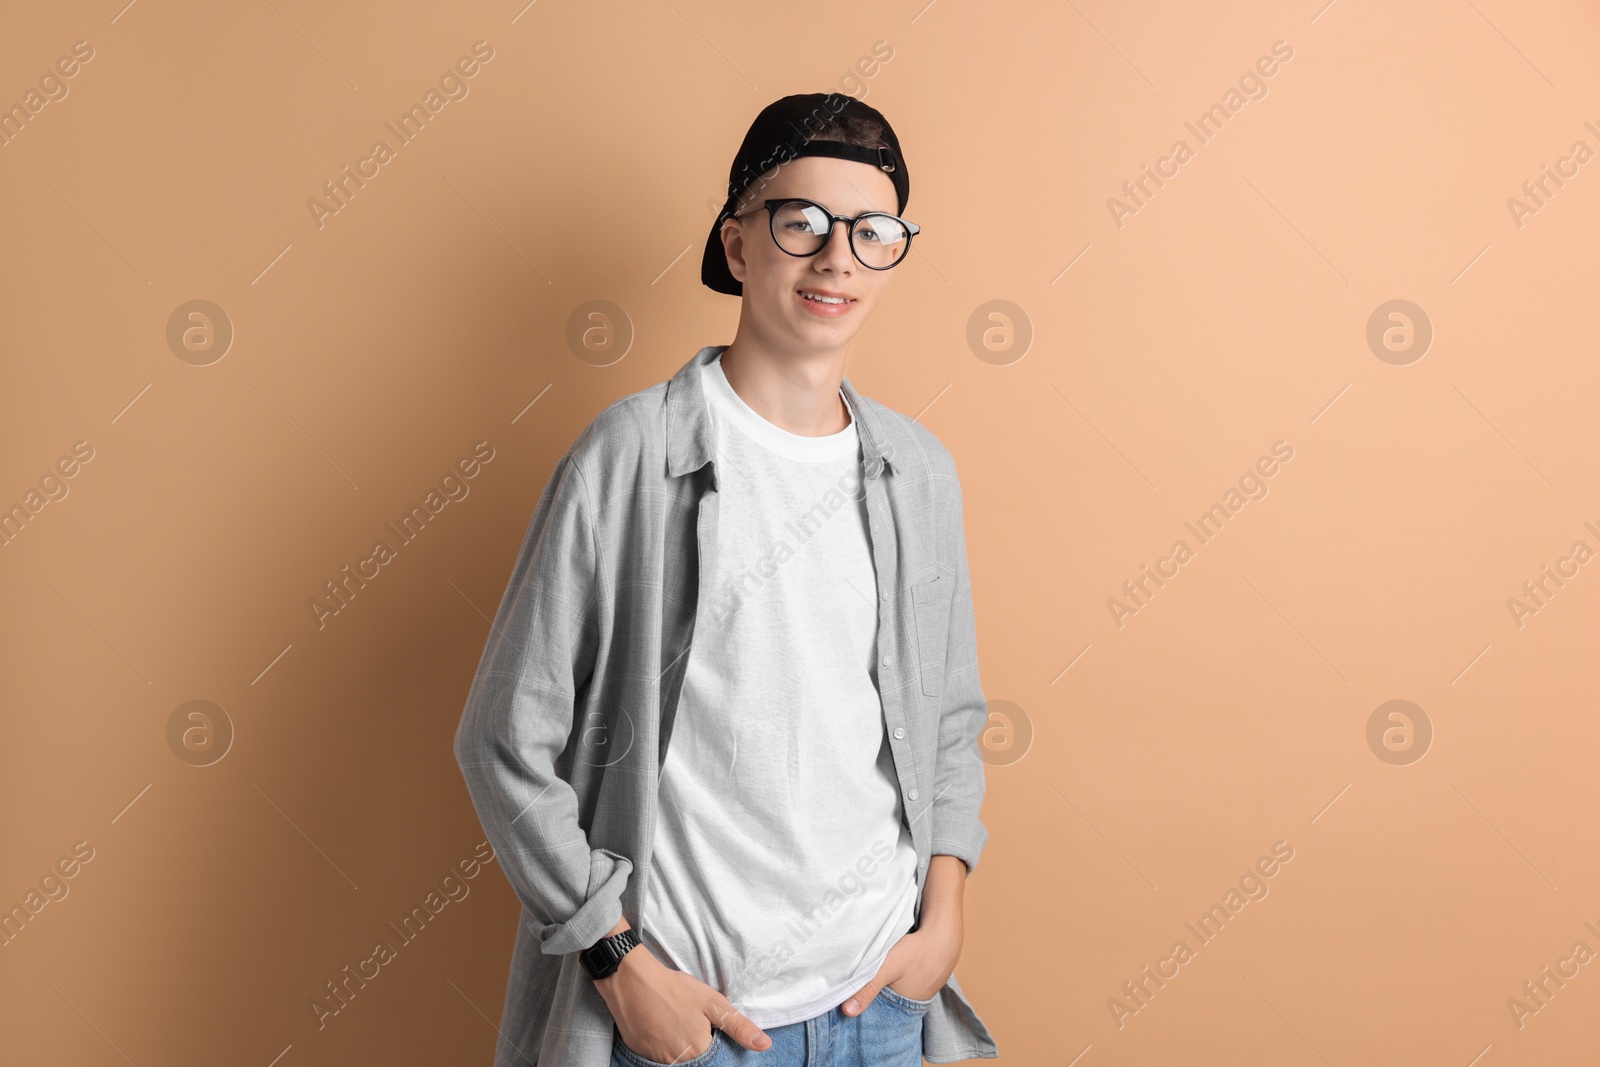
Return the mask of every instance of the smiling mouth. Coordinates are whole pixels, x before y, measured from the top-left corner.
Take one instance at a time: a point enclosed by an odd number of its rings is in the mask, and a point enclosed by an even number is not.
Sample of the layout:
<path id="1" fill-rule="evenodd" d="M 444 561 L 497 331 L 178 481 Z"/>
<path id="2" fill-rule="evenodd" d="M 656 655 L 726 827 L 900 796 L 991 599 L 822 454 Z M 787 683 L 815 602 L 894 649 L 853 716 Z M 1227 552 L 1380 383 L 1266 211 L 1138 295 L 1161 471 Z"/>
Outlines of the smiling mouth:
<path id="1" fill-rule="evenodd" d="M 806 290 L 797 290 L 801 298 L 824 306 L 841 307 L 855 302 L 854 298 L 840 297 L 832 297 Z"/>

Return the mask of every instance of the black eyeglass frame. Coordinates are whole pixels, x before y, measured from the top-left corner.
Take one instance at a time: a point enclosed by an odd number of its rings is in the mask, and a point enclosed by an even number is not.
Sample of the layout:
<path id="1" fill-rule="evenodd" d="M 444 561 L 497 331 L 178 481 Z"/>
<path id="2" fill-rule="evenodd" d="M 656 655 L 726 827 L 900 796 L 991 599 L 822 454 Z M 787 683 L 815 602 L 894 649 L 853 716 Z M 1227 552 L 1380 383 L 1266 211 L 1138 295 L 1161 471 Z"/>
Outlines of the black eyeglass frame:
<path id="1" fill-rule="evenodd" d="M 853 256 L 867 269 L 880 270 L 892 269 L 904 261 L 909 252 L 912 239 L 920 232 L 920 226 L 891 213 L 876 211 L 867 212 L 854 217 L 835 214 L 822 205 L 803 197 L 790 197 L 765 200 L 759 207 L 754 207 L 728 217 L 740 219 L 744 216 L 758 210 L 766 210 L 769 215 L 769 231 L 776 246 L 785 253 L 798 258 L 808 258 L 822 252 L 831 241 L 833 226 L 841 221 L 847 223 L 847 240 Z M 775 232 L 775 213 L 777 208 L 792 201 L 810 205 L 816 208 L 829 219 L 828 237 L 812 253 L 791 253 L 778 239 Z M 907 234 L 905 250 L 895 262 L 883 267 L 877 267 L 867 263 L 860 255 L 854 244 L 854 224 L 873 215 L 891 219 L 905 228 Z"/>

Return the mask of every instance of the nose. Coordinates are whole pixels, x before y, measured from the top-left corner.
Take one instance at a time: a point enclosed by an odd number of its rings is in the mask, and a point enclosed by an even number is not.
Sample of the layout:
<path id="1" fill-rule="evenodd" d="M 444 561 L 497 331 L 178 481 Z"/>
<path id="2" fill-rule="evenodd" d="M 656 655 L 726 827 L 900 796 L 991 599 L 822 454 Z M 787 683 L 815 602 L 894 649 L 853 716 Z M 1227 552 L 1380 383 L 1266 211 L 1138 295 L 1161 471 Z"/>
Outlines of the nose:
<path id="1" fill-rule="evenodd" d="M 854 264 L 854 255 L 850 246 L 849 223 L 833 220 L 828 239 L 823 249 L 815 255 L 820 262 L 817 266 L 830 268 L 836 273 L 847 274 L 853 272 Z"/>

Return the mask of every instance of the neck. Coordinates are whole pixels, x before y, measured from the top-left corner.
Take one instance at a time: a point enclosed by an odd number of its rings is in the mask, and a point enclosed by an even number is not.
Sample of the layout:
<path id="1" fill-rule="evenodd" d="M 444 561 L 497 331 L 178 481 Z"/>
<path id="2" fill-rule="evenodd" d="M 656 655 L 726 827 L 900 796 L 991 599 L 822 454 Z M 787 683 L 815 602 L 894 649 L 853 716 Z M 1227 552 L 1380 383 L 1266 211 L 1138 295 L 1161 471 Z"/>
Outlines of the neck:
<path id="1" fill-rule="evenodd" d="M 851 422 L 848 408 L 840 393 L 847 349 L 817 350 L 774 348 L 747 334 L 742 321 L 739 331 L 720 357 L 723 371 L 735 393 L 754 411 L 781 429 L 802 436 L 824 436 L 842 432 Z"/>

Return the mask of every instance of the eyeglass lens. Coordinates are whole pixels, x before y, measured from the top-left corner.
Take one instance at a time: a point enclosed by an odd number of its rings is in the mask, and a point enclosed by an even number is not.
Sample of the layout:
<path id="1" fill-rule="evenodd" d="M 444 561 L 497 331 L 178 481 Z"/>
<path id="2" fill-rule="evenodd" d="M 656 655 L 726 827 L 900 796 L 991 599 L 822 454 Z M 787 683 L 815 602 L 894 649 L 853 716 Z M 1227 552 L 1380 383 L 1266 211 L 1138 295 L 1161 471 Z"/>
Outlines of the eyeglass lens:
<path id="1" fill-rule="evenodd" d="M 894 265 L 905 256 L 909 247 L 909 231 L 895 216 L 881 214 L 867 214 L 855 222 L 851 232 L 851 243 L 856 256 L 864 265 L 881 270 Z M 832 229 L 830 217 L 816 205 L 804 202 L 791 201 L 780 206 L 773 216 L 772 223 L 773 234 L 781 248 L 794 255 L 810 255 L 819 251 L 828 239 Z"/>

